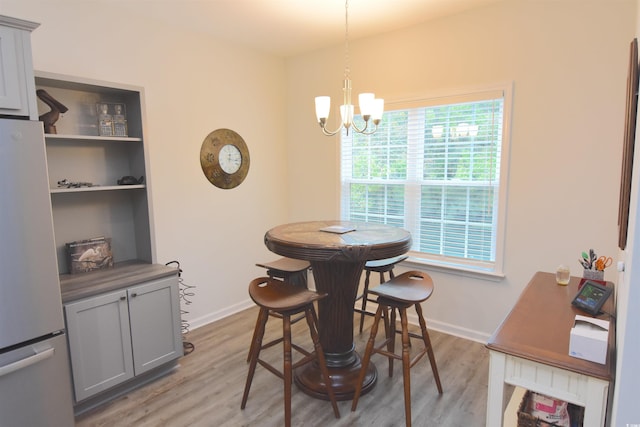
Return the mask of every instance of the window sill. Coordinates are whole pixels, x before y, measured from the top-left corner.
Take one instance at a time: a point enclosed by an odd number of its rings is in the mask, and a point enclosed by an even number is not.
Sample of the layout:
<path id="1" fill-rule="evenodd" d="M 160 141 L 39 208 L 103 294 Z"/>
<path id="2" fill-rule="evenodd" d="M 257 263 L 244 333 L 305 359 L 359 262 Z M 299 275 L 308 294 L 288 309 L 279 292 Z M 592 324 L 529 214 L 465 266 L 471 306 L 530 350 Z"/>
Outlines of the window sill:
<path id="1" fill-rule="evenodd" d="M 403 262 L 404 265 L 411 265 L 423 269 L 432 270 L 449 274 L 453 274 L 482 280 L 499 281 L 505 278 L 505 274 L 500 271 L 491 271 L 480 267 L 458 264 L 451 262 L 439 261 L 431 260 L 410 255 L 408 259 Z"/>

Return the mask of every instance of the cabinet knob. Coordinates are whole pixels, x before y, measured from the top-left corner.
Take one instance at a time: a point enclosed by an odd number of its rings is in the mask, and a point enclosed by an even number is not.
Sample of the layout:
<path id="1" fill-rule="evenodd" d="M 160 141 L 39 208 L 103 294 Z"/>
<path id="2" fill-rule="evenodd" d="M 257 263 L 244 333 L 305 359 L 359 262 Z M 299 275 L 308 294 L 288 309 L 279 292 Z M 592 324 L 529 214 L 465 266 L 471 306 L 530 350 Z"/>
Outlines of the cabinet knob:
<path id="1" fill-rule="evenodd" d="M 126 297 L 125 296 L 121 296 L 120 299 L 122 301 L 126 300 Z"/>
<path id="2" fill-rule="evenodd" d="M 136 294 L 135 292 L 131 294 L 131 297 L 136 297 L 137 296 L 137 292 Z"/>

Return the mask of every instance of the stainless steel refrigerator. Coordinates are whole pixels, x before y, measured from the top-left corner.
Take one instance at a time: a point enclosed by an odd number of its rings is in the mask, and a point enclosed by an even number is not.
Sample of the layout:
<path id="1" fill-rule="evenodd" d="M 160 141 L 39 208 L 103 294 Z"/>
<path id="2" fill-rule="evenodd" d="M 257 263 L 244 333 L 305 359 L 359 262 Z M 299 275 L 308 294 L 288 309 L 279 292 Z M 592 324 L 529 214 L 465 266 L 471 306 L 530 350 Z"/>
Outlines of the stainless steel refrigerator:
<path id="1" fill-rule="evenodd" d="M 41 122 L 0 118 L 0 427 L 35 427 L 46 426 L 65 427 L 74 425 L 71 384 L 56 256 L 43 129 Z"/>

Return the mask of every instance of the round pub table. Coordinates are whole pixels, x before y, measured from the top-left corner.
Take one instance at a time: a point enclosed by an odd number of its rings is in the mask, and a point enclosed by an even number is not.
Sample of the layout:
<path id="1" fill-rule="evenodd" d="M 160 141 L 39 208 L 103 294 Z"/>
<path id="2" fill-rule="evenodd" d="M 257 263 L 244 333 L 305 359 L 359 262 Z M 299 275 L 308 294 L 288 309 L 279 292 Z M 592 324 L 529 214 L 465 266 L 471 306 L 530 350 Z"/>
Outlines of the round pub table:
<path id="1" fill-rule="evenodd" d="M 275 227 L 265 233 L 264 241 L 269 250 L 282 256 L 310 261 L 317 291 L 327 293 L 328 297 L 318 301 L 319 333 L 337 400 L 352 400 L 361 364 L 359 355 L 355 350 L 353 335 L 353 311 L 361 274 L 367 261 L 394 257 L 405 253 L 411 248 L 411 234 L 406 230 L 388 225 L 346 221 L 314 221 L 285 224 Z M 308 364 L 295 371 L 295 383 L 306 393 L 312 396 L 328 400 L 325 383 L 316 364 Z M 374 387 L 377 379 L 377 372 L 374 364 L 370 364 L 363 383 L 362 394 L 367 393 Z"/>

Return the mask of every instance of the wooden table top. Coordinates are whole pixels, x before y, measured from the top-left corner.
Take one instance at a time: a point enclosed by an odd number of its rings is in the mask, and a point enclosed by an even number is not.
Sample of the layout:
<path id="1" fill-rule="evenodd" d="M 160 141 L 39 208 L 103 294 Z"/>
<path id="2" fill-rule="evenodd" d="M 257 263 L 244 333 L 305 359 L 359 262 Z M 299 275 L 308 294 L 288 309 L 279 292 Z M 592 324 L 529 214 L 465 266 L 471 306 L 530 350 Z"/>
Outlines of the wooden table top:
<path id="1" fill-rule="evenodd" d="M 615 356 L 615 320 L 604 314 L 597 318 L 610 321 L 609 346 L 606 365 L 601 364 L 569 356 L 569 348 L 570 332 L 577 314 L 588 316 L 589 315 L 573 307 L 571 302 L 578 291 L 580 277 L 571 277 L 570 282 L 567 286 L 557 285 L 554 273 L 537 272 L 526 287 L 511 311 L 488 341 L 487 348 L 533 361 L 605 380 L 612 380 L 612 363 Z M 613 313 L 613 294 L 603 306 L 603 311 Z M 609 281 L 606 286 L 614 286 Z"/>
<path id="2" fill-rule="evenodd" d="M 359 222 L 329 220 L 292 223 L 274 227 L 265 234 L 265 245 L 273 252 L 284 256 L 312 261 L 345 261 L 349 262 L 389 258 L 406 253 L 411 248 L 411 236 L 409 232 L 403 229 L 387 225 Z M 327 226 L 342 226 L 355 229 L 342 234 L 320 231 Z"/>

